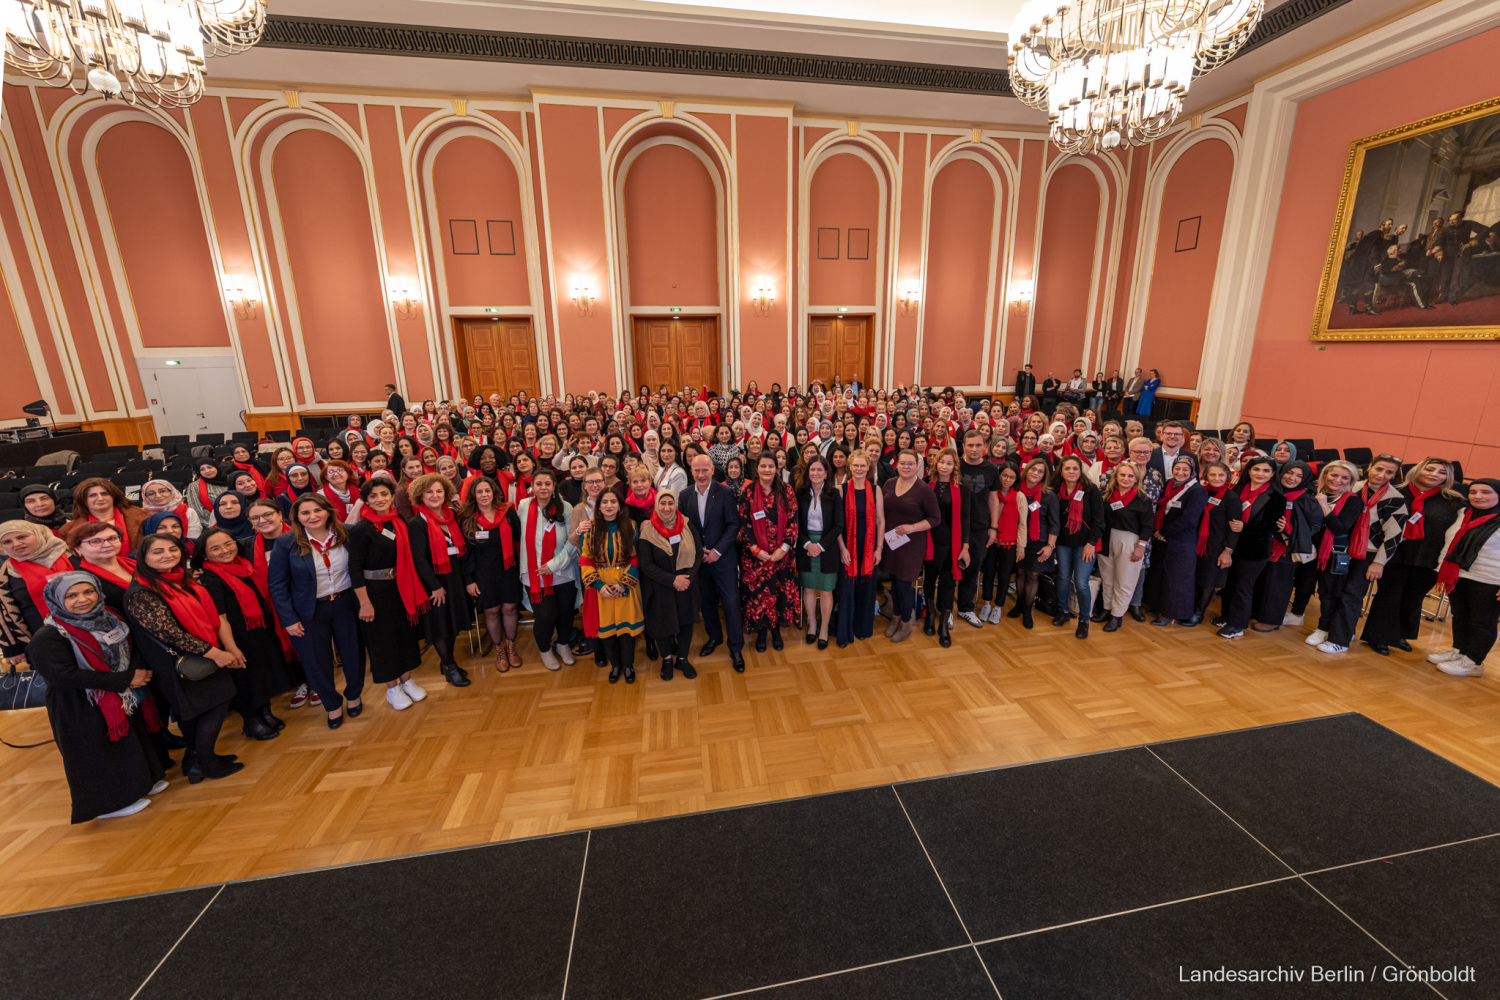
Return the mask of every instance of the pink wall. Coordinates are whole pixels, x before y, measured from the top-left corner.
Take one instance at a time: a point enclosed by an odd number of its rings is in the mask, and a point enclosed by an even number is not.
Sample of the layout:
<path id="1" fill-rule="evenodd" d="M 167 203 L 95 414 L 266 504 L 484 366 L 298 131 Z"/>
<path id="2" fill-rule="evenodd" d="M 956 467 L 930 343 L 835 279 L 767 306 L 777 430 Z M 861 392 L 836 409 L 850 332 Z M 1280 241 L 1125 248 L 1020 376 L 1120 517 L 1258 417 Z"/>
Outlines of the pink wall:
<path id="1" fill-rule="evenodd" d="M 1496 28 L 1302 102 L 1298 110 L 1258 322 L 1242 411 L 1262 435 L 1313 437 L 1320 447 L 1368 446 L 1413 461 L 1434 453 L 1463 462 L 1466 475 L 1500 474 L 1500 408 L 1494 388 L 1500 373 L 1500 349 L 1461 343 L 1313 343 L 1308 341 L 1350 141 L 1493 97 L 1500 92 L 1500 64 L 1492 57 L 1500 46 L 1500 30 Z"/>
<path id="2" fill-rule="evenodd" d="M 1036 228 L 1041 197 L 1041 180 L 1043 155 L 1046 144 L 1044 140 L 1020 140 L 1017 159 L 1020 166 L 1020 177 L 1017 185 L 1018 221 L 1024 223 L 1017 226 L 1010 278 L 1012 282 L 1032 282 L 1035 291 L 1034 263 L 1037 233 Z M 1013 385 L 1015 375 L 1029 359 L 1025 343 L 1029 311 L 1010 305 L 1007 288 L 1007 337 L 999 371 L 996 376 L 997 383 Z"/>
<path id="3" fill-rule="evenodd" d="M 1143 366 L 1161 368 L 1165 384 L 1182 388 L 1196 388 L 1219 253 L 1234 157 L 1228 145 L 1218 140 L 1204 140 L 1190 147 L 1172 166 L 1163 191 L 1140 356 Z M 1200 219 L 1194 249 L 1178 249 L 1180 220 Z M 1194 240 L 1184 232 L 1182 246 L 1194 245 Z"/>
<path id="4" fill-rule="evenodd" d="M 190 162 L 180 141 L 161 126 L 139 121 L 127 121 L 110 128 L 99 141 L 96 160 L 109 214 L 125 272 L 143 348 L 218 347 L 230 345 L 220 290 Z"/>
<path id="5" fill-rule="evenodd" d="M 929 217 L 927 275 L 923 324 L 922 383 L 927 384 L 974 384 L 977 380 L 977 360 L 981 357 L 987 316 L 987 295 L 991 271 L 990 250 L 997 195 L 994 182 L 981 163 L 961 158 L 944 166 L 934 179 Z"/>
<path id="6" fill-rule="evenodd" d="M 29 357 L 13 307 L 13 292 L 0 281 L 0 293 L 6 296 L 0 303 L 0 356 L 13 360 L 7 367 L 7 376 L 0 380 L 0 418 L 17 418 L 25 416 L 19 408 L 41 397 L 41 392 L 31 368 L 17 362 Z"/>
<path id="7" fill-rule="evenodd" d="M 452 140 L 438 152 L 432 167 L 434 196 L 437 208 L 436 237 L 441 248 L 450 306 L 530 306 L 530 296 L 526 264 L 528 251 L 519 177 L 509 156 L 495 143 L 471 135 Z M 491 247 L 490 221 L 511 223 L 509 227 L 495 226 L 502 237 L 508 232 L 512 243 Z M 493 251 L 508 249 L 514 251 L 507 256 Z M 452 234 L 457 219 L 458 237 Z M 472 230 L 464 220 L 473 221 Z M 473 244 L 461 242 L 472 237 Z"/>
<path id="8" fill-rule="evenodd" d="M 1049 371 L 1065 381 L 1080 364 L 1089 316 L 1089 302 L 1100 210 L 1100 186 L 1094 174 L 1082 164 L 1068 164 L 1055 171 L 1046 187 L 1040 251 L 1035 286 L 1034 315 L 1030 361 L 1034 364 L 1039 388 Z"/>
<path id="9" fill-rule="evenodd" d="M 745 380 L 755 379 L 764 386 L 779 380 L 785 385 L 791 381 L 788 369 L 788 315 L 792 308 L 791 262 L 788 256 L 790 199 L 788 163 L 790 133 L 787 118 L 739 114 L 736 119 L 736 149 L 738 185 L 739 279 L 737 285 L 731 275 L 728 306 L 738 305 L 740 325 L 740 354 Z M 777 297 L 766 315 L 761 315 L 750 300 L 751 281 L 762 274 L 772 277 Z"/>
<path id="10" fill-rule="evenodd" d="M 719 306 L 720 241 L 715 180 L 695 154 L 674 144 L 649 147 L 632 161 L 624 180 L 623 193 L 630 306 Z"/>
<path id="11" fill-rule="evenodd" d="M 898 149 L 902 184 L 899 206 L 900 235 L 897 249 L 896 290 L 898 297 L 909 280 L 921 284 L 924 244 L 922 234 L 924 203 L 923 179 L 926 168 L 929 137 L 923 134 L 908 134 L 903 137 L 898 134 L 894 137 L 894 145 Z M 895 348 L 894 381 L 898 384 L 910 384 L 916 380 L 916 343 L 919 314 L 917 310 L 906 311 L 898 307 L 891 319 L 891 332 Z"/>
<path id="12" fill-rule="evenodd" d="M 276 192 L 309 373 L 317 399 L 322 403 L 371 399 L 394 374 L 387 331 L 385 302 L 362 170 L 354 151 L 337 137 L 318 130 L 302 130 L 289 135 L 275 148 L 274 161 Z"/>
<path id="13" fill-rule="evenodd" d="M 864 159 L 851 153 L 837 153 L 821 163 L 812 177 L 809 199 L 809 304 L 813 306 L 863 306 L 876 304 L 879 220 L 883 206 L 879 185 L 873 169 Z M 849 229 L 865 229 L 868 233 L 868 259 L 848 259 Z M 836 230 L 837 259 L 820 259 L 818 255 L 819 229 Z M 828 250 L 833 251 L 835 237 L 829 233 Z"/>

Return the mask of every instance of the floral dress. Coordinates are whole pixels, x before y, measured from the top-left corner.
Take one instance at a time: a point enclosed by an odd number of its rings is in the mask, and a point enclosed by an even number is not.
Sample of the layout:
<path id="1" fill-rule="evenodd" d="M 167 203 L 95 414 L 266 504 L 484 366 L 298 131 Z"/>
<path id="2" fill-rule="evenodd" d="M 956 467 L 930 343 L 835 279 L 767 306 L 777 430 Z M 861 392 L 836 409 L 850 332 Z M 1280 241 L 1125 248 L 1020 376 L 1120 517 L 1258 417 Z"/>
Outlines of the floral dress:
<path id="1" fill-rule="evenodd" d="M 746 482 L 739 496 L 740 598 L 745 629 L 755 631 L 793 625 L 798 621 L 801 609 L 795 557 L 798 531 L 796 499 L 789 486 L 778 479 L 773 485 L 773 495 L 766 498 L 768 505 L 764 512 L 773 547 L 784 543 L 789 549 L 787 557 L 775 562 L 764 561 L 754 556 L 756 514 L 762 511 L 755 498 L 755 482 Z M 785 527 L 779 542 L 775 538 L 778 516 L 777 503 L 784 506 Z"/>

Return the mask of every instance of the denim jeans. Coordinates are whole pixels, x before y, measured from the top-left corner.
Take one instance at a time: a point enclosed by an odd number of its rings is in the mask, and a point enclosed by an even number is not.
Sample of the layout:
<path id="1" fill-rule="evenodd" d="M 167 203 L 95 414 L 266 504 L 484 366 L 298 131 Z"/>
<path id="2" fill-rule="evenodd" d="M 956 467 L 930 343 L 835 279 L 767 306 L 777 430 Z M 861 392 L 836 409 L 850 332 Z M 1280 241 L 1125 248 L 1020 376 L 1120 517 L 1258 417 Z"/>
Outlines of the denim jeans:
<path id="1" fill-rule="evenodd" d="M 1058 565 L 1057 578 L 1058 604 L 1061 612 L 1069 611 L 1068 595 L 1070 588 L 1077 594 L 1080 617 L 1087 618 L 1092 612 L 1093 603 L 1089 581 L 1095 561 L 1083 559 L 1083 547 L 1067 547 L 1059 546 L 1056 551 Z"/>

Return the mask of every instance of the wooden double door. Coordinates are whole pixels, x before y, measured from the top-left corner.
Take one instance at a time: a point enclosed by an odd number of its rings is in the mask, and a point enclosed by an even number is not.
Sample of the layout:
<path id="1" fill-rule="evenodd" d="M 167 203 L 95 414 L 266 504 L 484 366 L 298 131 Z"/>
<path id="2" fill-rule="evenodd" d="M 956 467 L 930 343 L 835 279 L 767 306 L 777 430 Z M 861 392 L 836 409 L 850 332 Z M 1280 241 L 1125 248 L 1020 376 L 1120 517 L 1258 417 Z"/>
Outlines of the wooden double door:
<path id="1" fill-rule="evenodd" d="M 653 390 L 664 384 L 675 392 L 686 385 L 696 387 L 707 386 L 716 392 L 722 392 L 718 321 L 717 317 L 638 317 L 633 318 L 632 341 L 634 364 L 634 387 L 645 383 Z"/>
<path id="2" fill-rule="evenodd" d="M 541 395 L 535 338 L 531 320 L 527 318 L 490 318 L 458 317 L 454 319 L 457 356 L 462 397 L 468 399 L 476 395 L 487 397 L 497 393 L 505 398 L 523 391 L 534 397 Z"/>
<path id="3" fill-rule="evenodd" d="M 840 376 L 846 385 L 856 376 L 865 384 L 870 384 L 872 376 L 873 354 L 873 317 L 868 315 L 849 316 L 841 315 L 813 315 L 809 319 L 808 360 L 809 381 L 822 380 L 826 385 L 831 384 L 835 376 Z"/>

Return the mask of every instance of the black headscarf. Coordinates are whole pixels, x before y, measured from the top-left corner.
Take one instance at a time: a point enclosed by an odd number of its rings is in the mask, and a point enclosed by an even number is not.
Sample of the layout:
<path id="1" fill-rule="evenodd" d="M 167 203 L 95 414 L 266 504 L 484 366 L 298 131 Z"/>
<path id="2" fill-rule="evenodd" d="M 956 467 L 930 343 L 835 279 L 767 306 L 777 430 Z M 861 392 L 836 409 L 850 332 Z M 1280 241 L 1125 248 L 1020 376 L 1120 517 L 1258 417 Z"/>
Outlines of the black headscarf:
<path id="1" fill-rule="evenodd" d="M 35 494 L 41 494 L 50 498 L 53 502 L 54 507 L 51 515 L 39 517 L 26 510 L 23 516 L 26 521 L 37 524 L 50 529 L 57 529 L 68 523 L 69 519 L 62 511 L 56 495 L 50 488 L 42 484 L 33 483 L 19 490 L 19 496 L 24 509 L 26 497 Z"/>
<path id="2" fill-rule="evenodd" d="M 251 500 L 233 491 L 227 491 L 220 495 L 215 504 L 214 521 L 216 526 L 228 532 L 237 540 L 250 538 L 254 533 L 248 519 L 248 510 Z M 223 502 L 225 497 L 231 497 L 239 501 L 240 512 L 238 517 L 227 517 L 223 511 Z"/>
<path id="3" fill-rule="evenodd" d="M 1445 561 L 1454 562 L 1463 570 L 1470 567 L 1487 541 L 1500 529 L 1500 517 L 1496 517 L 1464 532 L 1454 544 Z M 1478 483 L 1487 485 L 1500 494 L 1500 479 L 1479 478 L 1468 481 L 1468 486 Z M 1481 511 L 1472 507 L 1469 516 L 1471 521 L 1477 518 L 1500 512 L 1500 506 Z"/>

